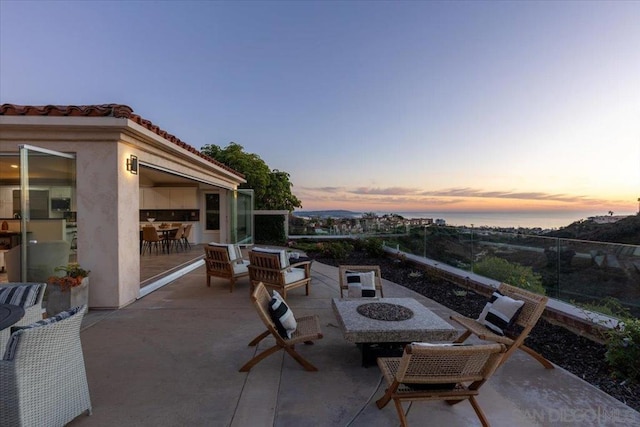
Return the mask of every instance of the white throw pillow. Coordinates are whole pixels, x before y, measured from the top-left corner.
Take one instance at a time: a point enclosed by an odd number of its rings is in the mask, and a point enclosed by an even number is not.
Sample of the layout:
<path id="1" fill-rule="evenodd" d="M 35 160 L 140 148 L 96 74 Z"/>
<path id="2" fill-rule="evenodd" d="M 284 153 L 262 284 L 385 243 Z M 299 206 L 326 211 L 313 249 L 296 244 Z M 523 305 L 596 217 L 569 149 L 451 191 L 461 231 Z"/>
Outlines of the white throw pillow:
<path id="1" fill-rule="evenodd" d="M 375 282 L 375 272 L 372 271 L 368 272 L 356 272 L 348 271 L 345 273 L 348 289 L 348 297 L 375 297 L 376 293 Z"/>
<path id="2" fill-rule="evenodd" d="M 525 301 L 515 300 L 496 291 L 492 295 L 491 299 L 485 306 L 478 320 L 481 323 L 498 335 L 504 335 L 505 331 L 509 329 L 515 322 L 524 304 Z"/>
<path id="3" fill-rule="evenodd" d="M 284 338 L 291 338 L 297 327 L 297 322 L 291 310 L 278 292 L 274 290 L 273 293 L 272 298 L 269 304 L 269 312 L 273 320 L 280 335 Z"/>

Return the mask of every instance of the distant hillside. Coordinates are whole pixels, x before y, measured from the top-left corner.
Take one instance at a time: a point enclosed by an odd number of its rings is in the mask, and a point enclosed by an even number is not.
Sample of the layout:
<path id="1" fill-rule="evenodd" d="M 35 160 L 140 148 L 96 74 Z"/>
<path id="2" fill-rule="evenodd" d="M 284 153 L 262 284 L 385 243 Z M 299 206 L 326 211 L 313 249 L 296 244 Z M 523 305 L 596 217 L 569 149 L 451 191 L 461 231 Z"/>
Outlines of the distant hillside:
<path id="1" fill-rule="evenodd" d="M 345 210 L 321 210 L 317 211 L 296 211 L 292 214 L 299 217 L 310 217 L 329 218 L 327 217 L 336 218 L 352 218 L 357 217 L 362 215 L 362 213 Z"/>
<path id="2" fill-rule="evenodd" d="M 589 220 L 575 222 L 564 228 L 544 234 L 551 237 L 566 238 L 584 240 L 629 244 L 640 245 L 640 215 L 635 215 L 620 220 L 611 224 L 598 224 L 593 221 Z"/>

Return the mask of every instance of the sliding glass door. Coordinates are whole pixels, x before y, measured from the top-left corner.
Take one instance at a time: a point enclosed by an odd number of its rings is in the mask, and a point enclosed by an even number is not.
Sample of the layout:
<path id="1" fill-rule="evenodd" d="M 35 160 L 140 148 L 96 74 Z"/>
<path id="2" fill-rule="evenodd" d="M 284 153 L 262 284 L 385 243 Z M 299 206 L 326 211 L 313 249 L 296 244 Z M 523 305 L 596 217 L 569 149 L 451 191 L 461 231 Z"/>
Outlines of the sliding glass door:
<path id="1" fill-rule="evenodd" d="M 68 264 L 71 253 L 71 241 L 75 238 L 76 186 L 76 162 L 74 154 L 63 153 L 28 145 L 21 145 L 19 151 L 19 187 L 12 188 L 13 204 L 13 218 L 19 220 L 20 240 L 20 281 L 45 281 L 49 276 L 54 274 L 55 267 Z M 9 272 L 9 281 L 16 275 Z"/>

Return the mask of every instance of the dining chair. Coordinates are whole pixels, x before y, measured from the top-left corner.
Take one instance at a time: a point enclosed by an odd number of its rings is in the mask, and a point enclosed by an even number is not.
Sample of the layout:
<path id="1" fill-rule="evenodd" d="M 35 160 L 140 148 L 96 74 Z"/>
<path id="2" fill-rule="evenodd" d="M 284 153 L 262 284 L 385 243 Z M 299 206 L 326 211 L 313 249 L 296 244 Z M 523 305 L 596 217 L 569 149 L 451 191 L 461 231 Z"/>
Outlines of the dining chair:
<path id="1" fill-rule="evenodd" d="M 179 247 L 184 249 L 183 238 L 185 227 L 182 223 L 175 226 L 179 227 L 178 228 L 175 233 L 170 234 L 167 238 L 167 244 L 168 248 L 175 247 L 177 252 Z M 172 223 L 172 228 L 174 225 Z"/>
<path id="2" fill-rule="evenodd" d="M 156 255 L 159 253 L 159 247 L 162 251 L 165 243 L 164 238 L 160 237 L 155 227 L 151 226 L 143 226 L 143 241 L 142 254 L 144 255 L 146 249 L 149 249 L 149 252 L 151 252 L 152 247 L 155 247 Z"/>
<path id="3" fill-rule="evenodd" d="M 193 224 L 189 223 L 185 225 L 185 227 L 184 232 L 182 238 L 182 242 L 184 247 L 190 249 L 191 249 L 189 239 L 192 227 Z"/>

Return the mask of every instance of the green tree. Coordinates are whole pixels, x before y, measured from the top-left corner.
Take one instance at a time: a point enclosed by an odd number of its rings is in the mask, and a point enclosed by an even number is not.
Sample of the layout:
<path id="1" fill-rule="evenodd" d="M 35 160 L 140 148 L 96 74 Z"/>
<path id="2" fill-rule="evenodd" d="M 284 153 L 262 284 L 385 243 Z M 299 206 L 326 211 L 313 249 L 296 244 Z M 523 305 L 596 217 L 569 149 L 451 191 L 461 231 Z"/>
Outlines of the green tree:
<path id="1" fill-rule="evenodd" d="M 240 188 L 254 189 L 255 208 L 267 210 L 286 210 L 290 212 L 298 207 L 302 207 L 301 201 L 291 192 L 292 184 L 288 173 L 270 168 L 257 154 L 245 152 L 243 146 L 231 141 L 228 146 L 223 148 L 213 144 L 207 144 L 201 149 L 202 153 L 219 161 L 244 175 L 247 182 L 240 185 Z"/>

